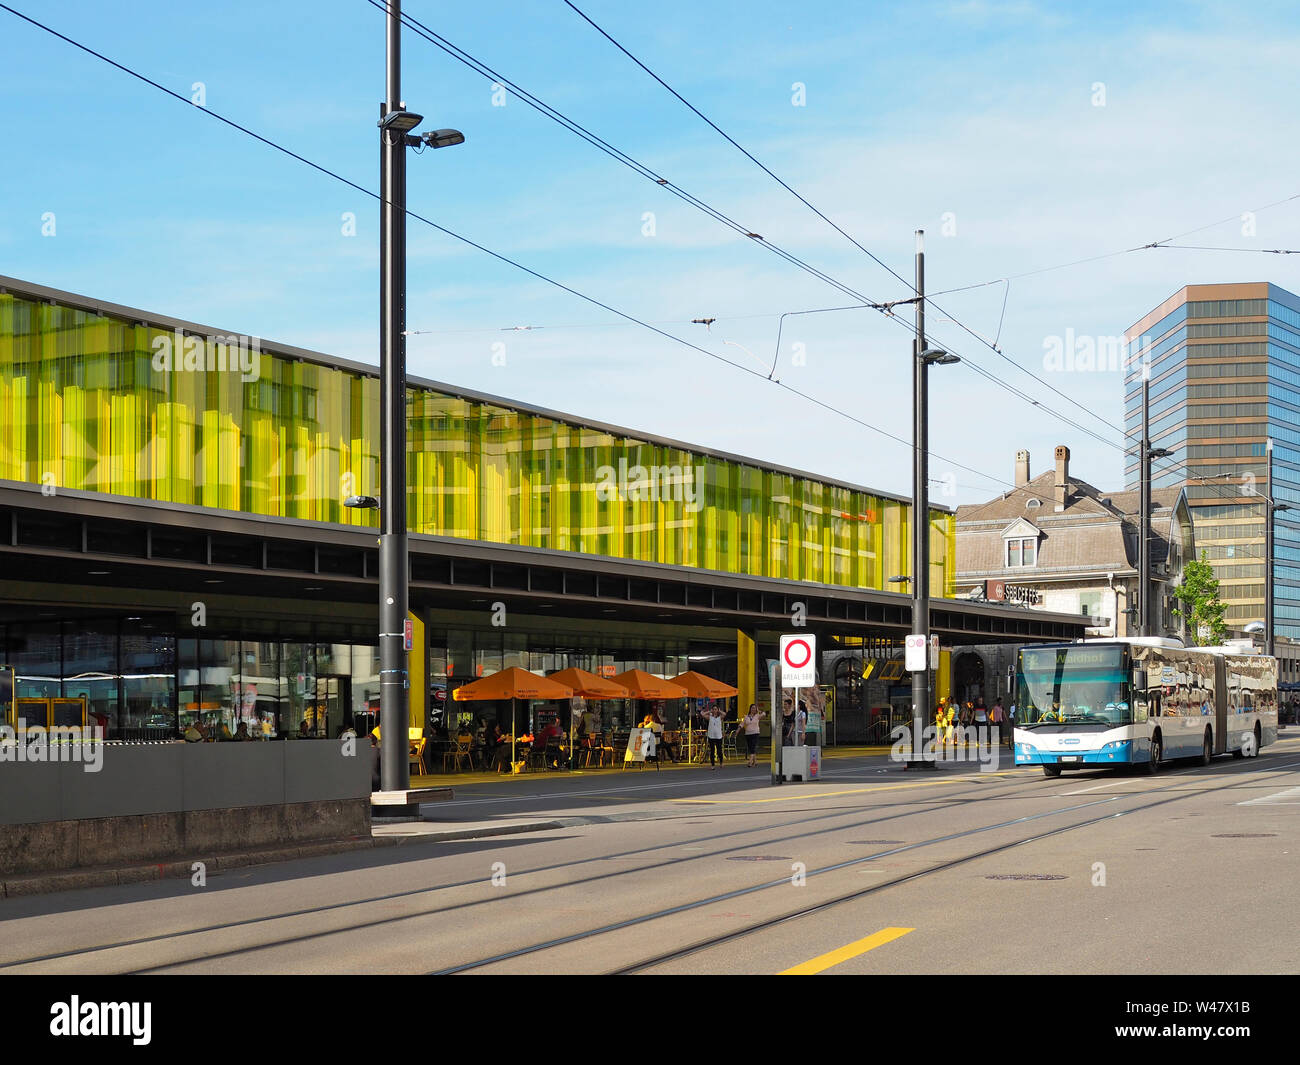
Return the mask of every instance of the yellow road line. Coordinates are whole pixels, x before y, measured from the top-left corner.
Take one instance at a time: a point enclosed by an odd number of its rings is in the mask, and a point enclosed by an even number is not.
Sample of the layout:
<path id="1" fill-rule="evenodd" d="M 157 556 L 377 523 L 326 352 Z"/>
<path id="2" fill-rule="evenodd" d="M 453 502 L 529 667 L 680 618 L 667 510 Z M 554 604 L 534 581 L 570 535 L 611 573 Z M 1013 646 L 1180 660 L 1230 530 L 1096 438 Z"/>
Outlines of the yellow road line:
<path id="1" fill-rule="evenodd" d="M 981 780 L 1009 775 L 1008 773 L 986 773 L 973 777 L 968 776 L 944 780 L 935 780 L 830 791 L 800 791 L 790 794 L 762 799 L 743 800 L 739 799 L 672 799 L 667 801 L 680 804 L 735 804 L 739 805 L 762 804 L 784 801 L 795 801 L 803 799 L 831 797 L 885 791 L 949 785 L 960 783 L 976 782 Z"/>
<path id="2" fill-rule="evenodd" d="M 913 928 L 888 927 L 869 936 L 817 957 L 779 973 L 778 975 L 815 975 L 885 944 L 900 938 L 914 930 Z"/>

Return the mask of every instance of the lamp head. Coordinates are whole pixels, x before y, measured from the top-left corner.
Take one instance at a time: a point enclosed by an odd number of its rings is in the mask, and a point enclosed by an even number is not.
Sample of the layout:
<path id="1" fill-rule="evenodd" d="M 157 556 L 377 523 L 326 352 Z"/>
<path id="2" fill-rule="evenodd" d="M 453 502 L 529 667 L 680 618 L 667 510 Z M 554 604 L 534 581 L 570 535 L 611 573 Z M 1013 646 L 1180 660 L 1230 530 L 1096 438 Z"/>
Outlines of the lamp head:
<path id="1" fill-rule="evenodd" d="M 435 131 L 423 133 L 419 138 L 427 147 L 438 148 L 458 145 L 464 143 L 465 137 L 461 131 L 450 129 L 440 129 Z"/>
<path id="2" fill-rule="evenodd" d="M 397 134 L 404 134 L 408 133 L 423 121 L 423 116 L 415 113 L 399 109 L 388 112 L 379 120 L 378 125 L 381 130 L 393 132 Z"/>

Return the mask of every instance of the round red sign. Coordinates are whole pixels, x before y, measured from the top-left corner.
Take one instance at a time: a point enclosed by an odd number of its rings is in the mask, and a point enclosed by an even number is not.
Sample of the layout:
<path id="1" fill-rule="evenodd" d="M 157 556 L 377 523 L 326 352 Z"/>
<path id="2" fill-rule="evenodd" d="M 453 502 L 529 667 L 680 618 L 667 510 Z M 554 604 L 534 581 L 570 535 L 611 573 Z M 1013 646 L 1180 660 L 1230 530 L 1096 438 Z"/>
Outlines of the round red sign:
<path id="1" fill-rule="evenodd" d="M 785 648 L 784 657 L 786 664 L 794 669 L 802 669 L 810 660 L 812 656 L 812 651 L 807 641 L 800 639 L 796 639 L 788 642 Z"/>

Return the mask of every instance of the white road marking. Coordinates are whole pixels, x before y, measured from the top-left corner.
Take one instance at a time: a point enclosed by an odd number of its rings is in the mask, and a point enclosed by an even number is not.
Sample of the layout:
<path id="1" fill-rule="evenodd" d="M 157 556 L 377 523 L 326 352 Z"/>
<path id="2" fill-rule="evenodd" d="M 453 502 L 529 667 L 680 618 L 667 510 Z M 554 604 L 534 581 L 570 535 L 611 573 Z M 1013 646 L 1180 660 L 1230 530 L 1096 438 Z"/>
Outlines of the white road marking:
<path id="1" fill-rule="evenodd" d="M 1238 803 L 1239 806 L 1250 805 L 1300 805 L 1300 786 L 1283 790 L 1270 795 Z M 1282 801 L 1292 796 L 1298 801 Z"/>
<path id="2" fill-rule="evenodd" d="M 1114 786 L 1118 784 L 1130 782 L 1126 779 L 1122 778 L 1088 788 L 1073 791 L 1064 793 L 1066 795 L 1078 795 Z"/>

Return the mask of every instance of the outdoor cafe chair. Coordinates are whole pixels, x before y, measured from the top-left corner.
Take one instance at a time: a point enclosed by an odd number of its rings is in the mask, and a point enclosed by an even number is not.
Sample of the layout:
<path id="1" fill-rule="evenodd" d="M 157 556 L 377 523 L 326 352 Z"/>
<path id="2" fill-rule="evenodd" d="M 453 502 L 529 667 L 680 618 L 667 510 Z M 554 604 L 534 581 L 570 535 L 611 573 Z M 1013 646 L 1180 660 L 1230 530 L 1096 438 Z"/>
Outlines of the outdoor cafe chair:
<path id="1" fill-rule="evenodd" d="M 472 738 L 468 736 L 462 737 L 458 736 L 443 754 L 443 771 L 447 772 L 447 763 L 451 759 L 454 770 L 459 770 L 462 762 L 472 771 L 473 765 L 471 752 Z"/>
<path id="2" fill-rule="evenodd" d="M 728 755 L 734 757 L 738 757 L 738 752 L 737 747 L 739 727 L 728 730 L 724 735 L 723 750 L 724 757 Z"/>
<path id="3" fill-rule="evenodd" d="M 408 732 L 408 759 L 412 766 L 416 766 L 422 774 L 427 773 L 425 758 L 427 739 L 419 728 L 410 728 Z"/>

